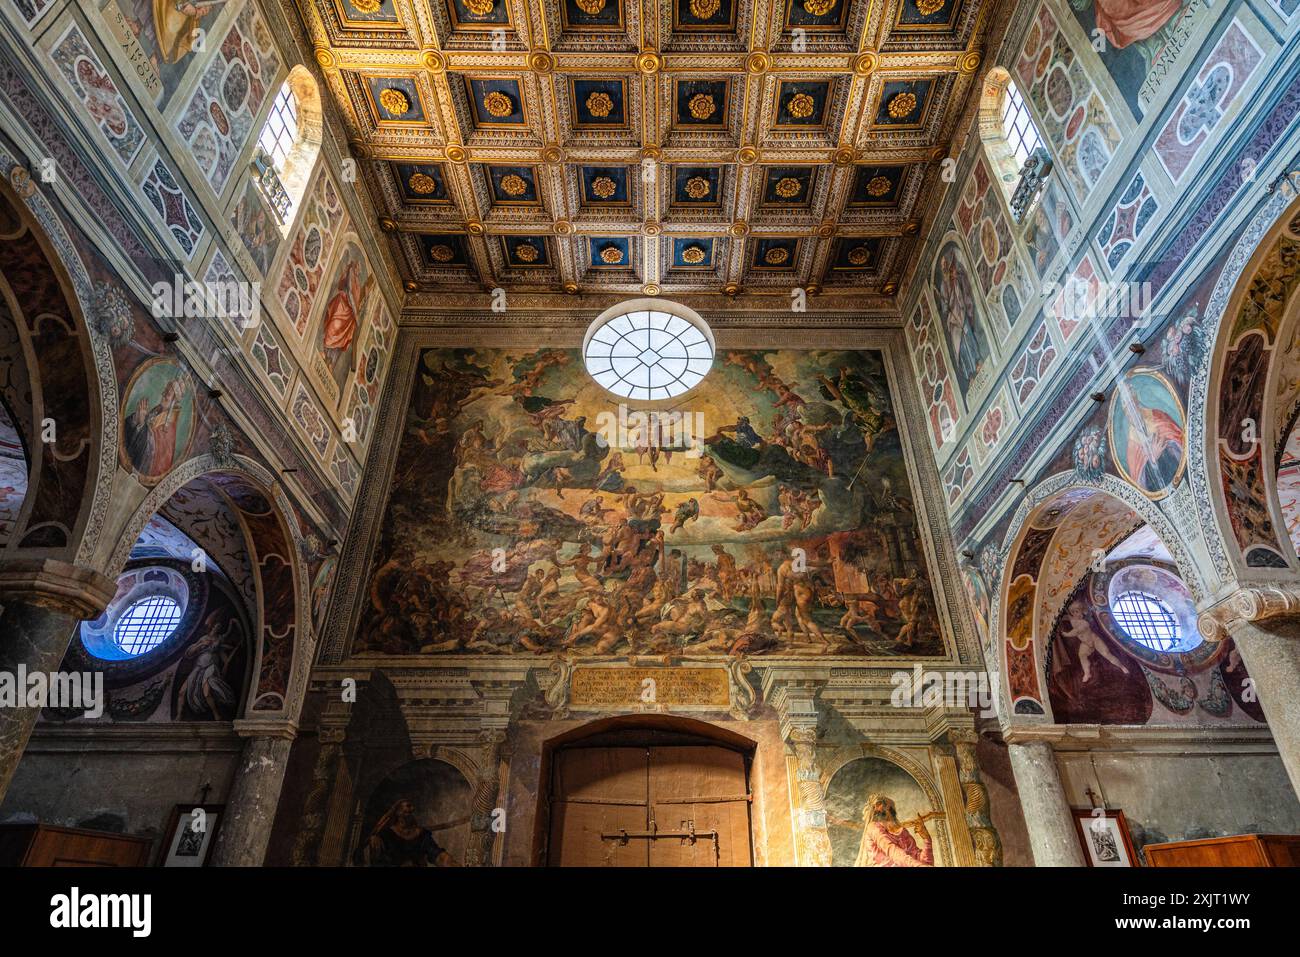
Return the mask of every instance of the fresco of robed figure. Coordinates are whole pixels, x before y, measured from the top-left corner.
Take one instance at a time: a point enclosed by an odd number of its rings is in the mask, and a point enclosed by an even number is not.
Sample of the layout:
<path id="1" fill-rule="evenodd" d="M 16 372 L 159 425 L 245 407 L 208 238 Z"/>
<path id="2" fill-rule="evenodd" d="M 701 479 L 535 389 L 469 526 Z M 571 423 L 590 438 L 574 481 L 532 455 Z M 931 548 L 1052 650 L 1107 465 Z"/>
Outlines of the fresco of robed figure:
<path id="1" fill-rule="evenodd" d="M 757 654 L 913 656 L 942 654 L 943 645 L 894 409 L 881 355 L 874 351 L 733 351 L 719 355 L 710 376 L 675 407 L 681 419 L 624 408 L 625 428 L 616 428 L 618 405 L 584 372 L 578 351 L 547 349 L 521 354 L 490 348 L 422 352 L 353 654 Z"/>

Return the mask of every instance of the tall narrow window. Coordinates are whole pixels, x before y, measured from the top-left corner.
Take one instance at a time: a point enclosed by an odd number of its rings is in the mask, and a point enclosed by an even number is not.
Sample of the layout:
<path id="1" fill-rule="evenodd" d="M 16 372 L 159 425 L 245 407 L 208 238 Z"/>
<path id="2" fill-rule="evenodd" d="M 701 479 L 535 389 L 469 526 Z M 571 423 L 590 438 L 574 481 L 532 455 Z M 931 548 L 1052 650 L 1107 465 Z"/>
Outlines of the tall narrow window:
<path id="1" fill-rule="evenodd" d="M 284 172 L 287 159 L 299 135 L 297 101 L 287 80 L 281 88 L 259 138 L 259 144 L 271 159 L 275 169 L 280 173 Z"/>
<path id="2" fill-rule="evenodd" d="M 1002 129 L 1018 167 L 1022 167 L 1034 151 L 1043 146 L 1039 133 L 1014 81 L 1007 84 L 1003 95 L 1002 108 Z"/>
<path id="3" fill-rule="evenodd" d="M 288 235 L 300 202 L 305 194 L 318 158 L 322 132 L 322 122 L 319 91 L 310 73 L 301 65 L 292 69 L 276 94 L 259 135 L 251 166 L 255 179 L 279 222 L 282 234 Z"/>

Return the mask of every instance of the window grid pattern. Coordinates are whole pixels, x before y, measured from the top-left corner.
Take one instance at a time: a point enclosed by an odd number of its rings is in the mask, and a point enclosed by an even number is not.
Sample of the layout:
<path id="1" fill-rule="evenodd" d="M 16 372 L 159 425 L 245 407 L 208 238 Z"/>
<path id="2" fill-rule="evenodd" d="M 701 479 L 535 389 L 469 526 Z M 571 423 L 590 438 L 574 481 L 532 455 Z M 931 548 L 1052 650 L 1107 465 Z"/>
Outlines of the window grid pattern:
<path id="1" fill-rule="evenodd" d="M 700 382 L 712 367 L 713 348 L 704 333 L 692 323 L 678 316 L 659 311 L 640 311 L 614 316 L 593 332 L 584 350 L 584 363 L 589 374 L 602 386 L 613 394 L 626 398 L 648 400 L 666 399 L 682 394 Z"/>
<path id="2" fill-rule="evenodd" d="M 1032 152 L 1043 145 L 1040 135 L 1014 81 L 1006 86 L 1002 104 L 1002 124 L 1004 134 L 1019 167 L 1023 167 Z"/>
<path id="3" fill-rule="evenodd" d="M 298 137 L 297 102 L 287 81 L 282 86 L 259 138 L 259 145 L 271 158 L 276 171 L 283 172 L 287 157 Z"/>
<path id="4" fill-rule="evenodd" d="M 1165 652 L 1173 650 L 1178 644 L 1179 632 L 1177 620 L 1168 606 L 1158 598 L 1150 593 L 1135 590 L 1122 592 L 1110 607 L 1115 620 L 1132 640 L 1154 651 Z"/>
<path id="5" fill-rule="evenodd" d="M 137 658 L 153 650 L 170 636 L 181 621 L 182 613 L 179 604 L 172 598 L 162 595 L 154 595 L 136 601 L 123 613 L 114 630 L 113 640 L 124 653 Z"/>

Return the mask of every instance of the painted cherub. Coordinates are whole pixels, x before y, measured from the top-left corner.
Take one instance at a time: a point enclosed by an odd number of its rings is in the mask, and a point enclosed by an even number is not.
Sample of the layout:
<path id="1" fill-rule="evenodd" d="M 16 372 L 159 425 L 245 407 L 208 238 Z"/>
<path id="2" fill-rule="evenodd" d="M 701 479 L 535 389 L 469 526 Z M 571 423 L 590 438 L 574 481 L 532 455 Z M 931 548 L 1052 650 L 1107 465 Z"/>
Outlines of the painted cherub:
<path id="1" fill-rule="evenodd" d="M 1061 635 L 1073 638 L 1078 642 L 1077 655 L 1082 672 L 1082 683 L 1090 682 L 1091 675 L 1091 659 L 1093 654 L 1097 654 L 1116 667 L 1124 674 L 1128 674 L 1128 670 L 1109 648 L 1101 637 L 1087 623 L 1082 602 L 1076 598 L 1068 607 L 1060 631 Z"/>

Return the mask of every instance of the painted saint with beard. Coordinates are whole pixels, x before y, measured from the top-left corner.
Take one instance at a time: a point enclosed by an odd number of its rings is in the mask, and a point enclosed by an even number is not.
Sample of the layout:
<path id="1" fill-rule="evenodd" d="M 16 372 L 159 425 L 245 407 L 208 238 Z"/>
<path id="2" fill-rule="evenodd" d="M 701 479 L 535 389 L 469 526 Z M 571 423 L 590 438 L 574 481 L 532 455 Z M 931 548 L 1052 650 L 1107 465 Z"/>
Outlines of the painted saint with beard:
<path id="1" fill-rule="evenodd" d="M 934 866 L 933 841 L 924 823 L 928 817 L 937 816 L 937 812 L 926 812 L 906 822 L 899 822 L 894 801 L 888 796 L 872 794 L 863 810 L 863 834 L 855 864 L 859 867 L 925 867 Z M 915 837 L 908 830 L 909 825 L 915 833 Z"/>

